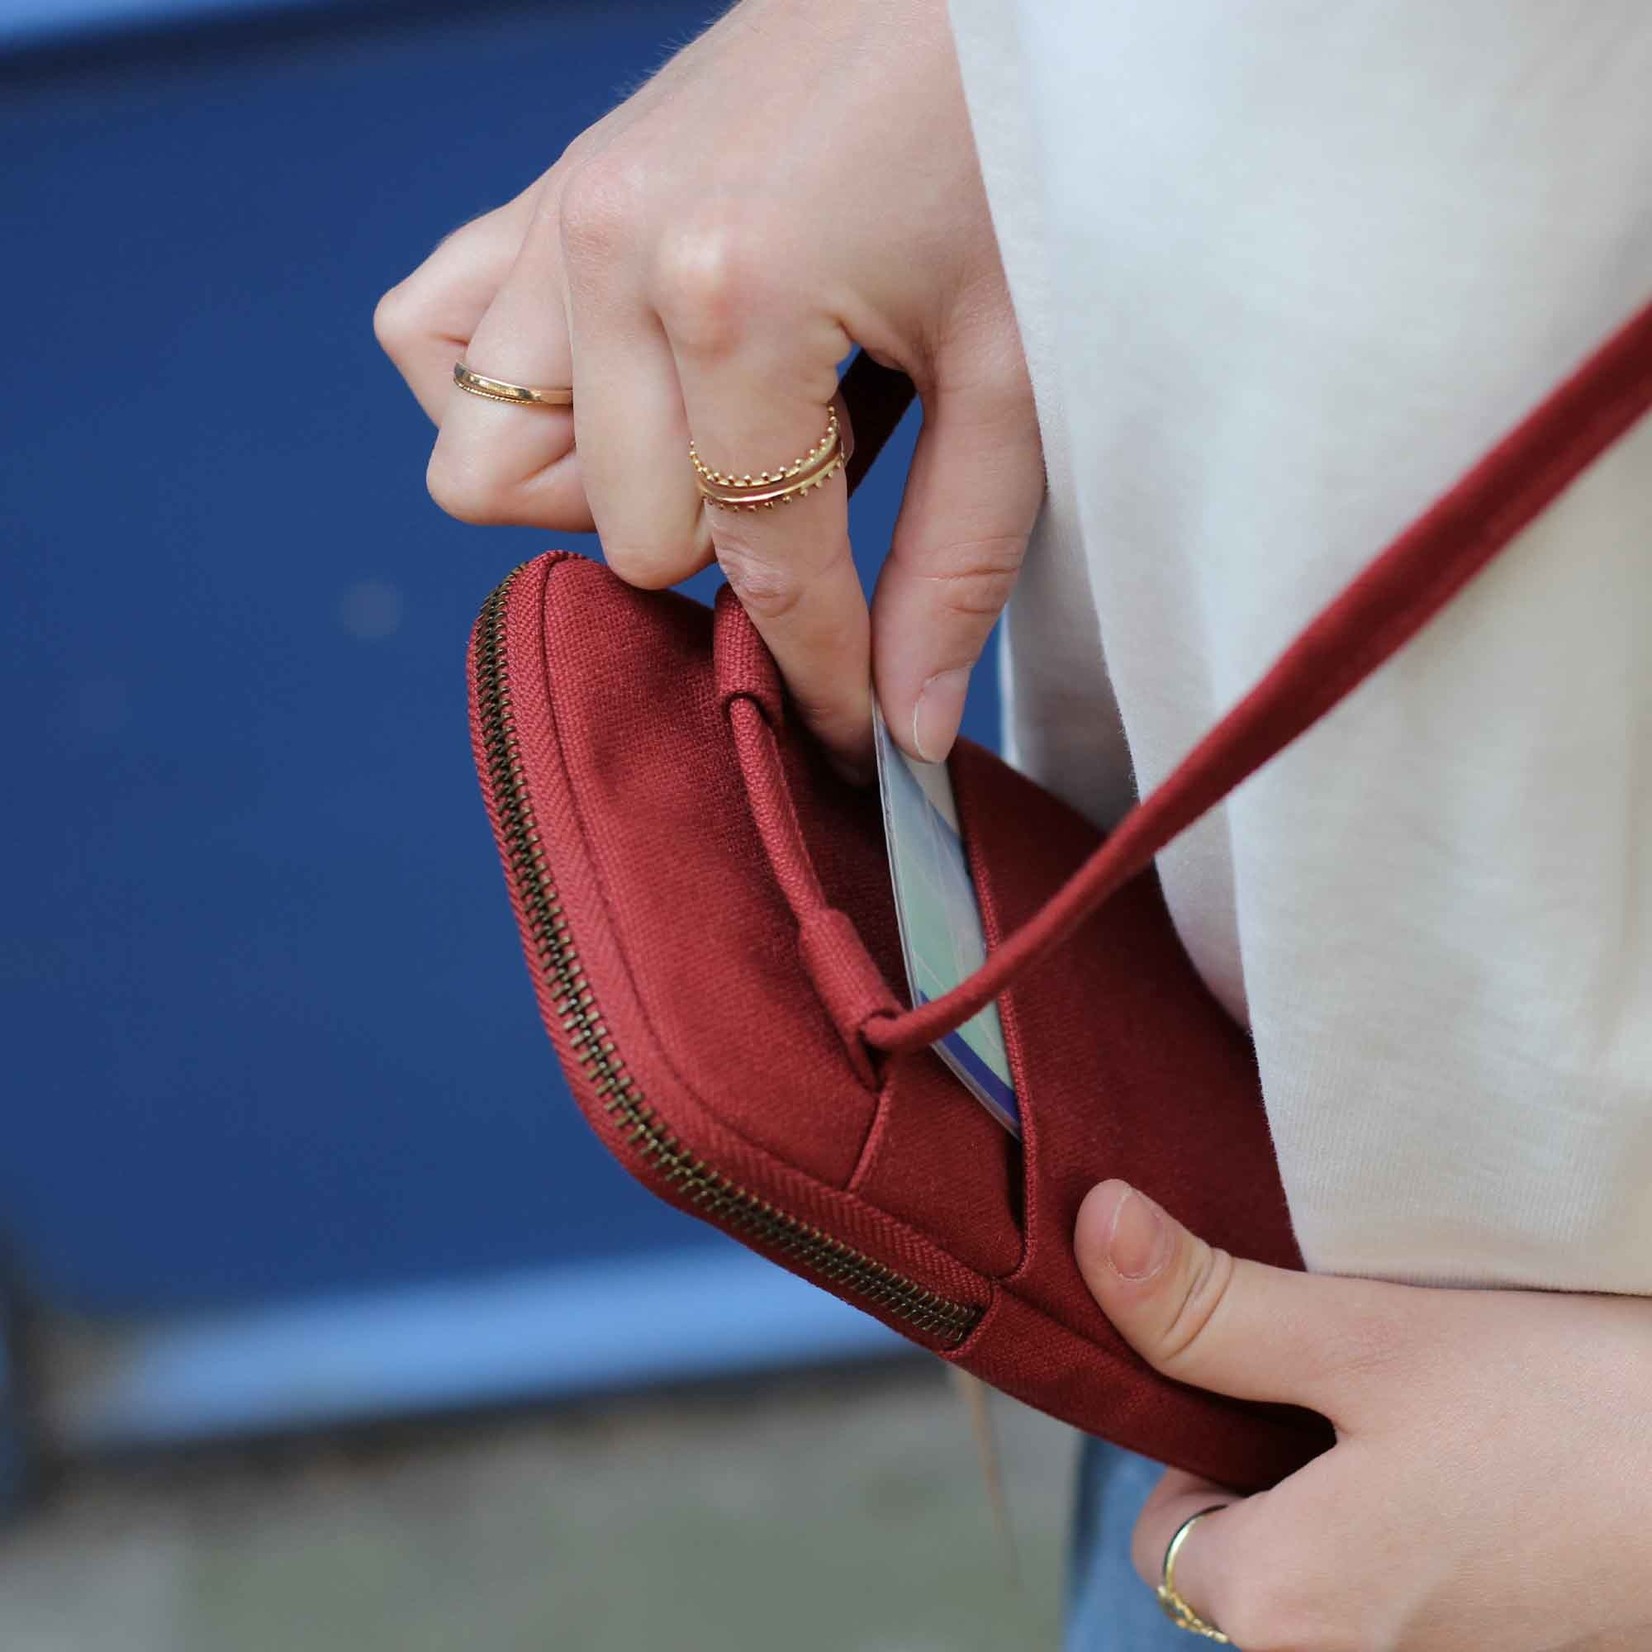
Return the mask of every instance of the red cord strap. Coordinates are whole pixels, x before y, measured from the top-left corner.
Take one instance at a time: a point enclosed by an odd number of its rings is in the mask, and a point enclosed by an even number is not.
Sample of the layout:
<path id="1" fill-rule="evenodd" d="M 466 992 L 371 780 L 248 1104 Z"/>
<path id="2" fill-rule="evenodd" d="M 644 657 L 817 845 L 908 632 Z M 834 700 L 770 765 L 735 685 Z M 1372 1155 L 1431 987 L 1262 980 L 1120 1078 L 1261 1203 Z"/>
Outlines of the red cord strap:
<path id="1" fill-rule="evenodd" d="M 1328 606 L 1154 792 L 1135 807 L 1106 841 L 1034 918 L 1006 939 L 973 975 L 941 997 L 913 1010 L 869 1019 L 862 1033 L 872 1047 L 891 1052 L 918 1049 L 955 1029 L 1003 992 L 1018 972 L 1054 949 L 1125 882 L 1149 865 L 1156 853 L 1325 714 L 1405 643 L 1590 464 L 1652 406 L 1652 311 L 1650 304 L 1610 339 L 1375 560 Z M 884 401 L 880 423 L 888 417 L 888 385 L 874 382 Z M 854 413 L 853 367 L 843 385 Z M 869 464 L 877 442 L 866 442 L 862 464 Z"/>

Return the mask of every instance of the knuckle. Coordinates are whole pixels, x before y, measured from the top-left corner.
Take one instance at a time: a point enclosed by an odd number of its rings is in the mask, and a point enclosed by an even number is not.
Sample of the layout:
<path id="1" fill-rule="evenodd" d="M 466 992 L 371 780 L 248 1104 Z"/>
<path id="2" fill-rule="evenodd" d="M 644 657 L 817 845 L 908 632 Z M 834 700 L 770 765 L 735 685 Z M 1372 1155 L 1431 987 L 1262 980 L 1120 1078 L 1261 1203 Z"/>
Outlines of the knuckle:
<path id="1" fill-rule="evenodd" d="M 783 620 L 797 608 L 803 597 L 806 583 L 796 571 L 762 553 L 736 529 L 720 526 L 714 530 L 716 558 L 720 568 L 736 596 L 754 619 L 762 621 Z"/>
<path id="2" fill-rule="evenodd" d="M 1007 603 L 1024 557 L 1025 541 L 1018 536 L 998 536 L 965 542 L 953 542 L 938 557 L 925 557 L 926 561 L 940 560 L 947 564 L 924 576 L 938 589 L 941 606 L 947 611 L 971 618 L 994 620 Z"/>
<path id="3" fill-rule="evenodd" d="M 576 171 L 589 164 L 605 150 L 610 131 L 608 116 L 592 125 L 583 129 L 566 144 L 546 178 L 553 181 L 559 186 Z"/>
<path id="4" fill-rule="evenodd" d="M 1013 420 L 1036 420 L 1035 397 L 1022 343 L 1006 287 L 995 282 L 989 302 L 966 313 L 965 325 L 948 336 L 940 376 L 942 391 L 965 403 L 976 417 L 995 424 Z"/>
<path id="5" fill-rule="evenodd" d="M 659 544 L 640 541 L 615 541 L 606 537 L 601 541 L 604 559 L 615 574 L 628 584 L 639 589 L 664 589 L 694 570 Z"/>
<path id="6" fill-rule="evenodd" d="M 1171 1305 L 1169 1317 L 1159 1341 L 1159 1362 L 1168 1371 L 1174 1371 L 1195 1355 L 1201 1341 L 1219 1309 L 1234 1276 L 1234 1261 L 1230 1253 L 1217 1247 L 1201 1244 L 1199 1254 L 1180 1282 L 1181 1289 Z"/>
<path id="7" fill-rule="evenodd" d="M 373 316 L 373 327 L 375 338 L 385 353 L 393 358 L 420 334 L 422 308 L 407 282 L 402 282 L 385 293 L 377 302 Z"/>
<path id="8" fill-rule="evenodd" d="M 1019 421 L 1036 424 L 1036 402 L 1029 371 L 1012 316 L 1009 325 L 997 335 L 996 347 L 986 352 L 975 392 L 989 415 L 999 422 Z"/>
<path id="9" fill-rule="evenodd" d="M 656 249 L 652 278 L 656 307 L 676 345 L 694 354 L 712 356 L 727 354 L 750 328 L 753 315 L 763 307 L 768 276 L 758 240 L 743 220 L 726 211 L 672 227 Z"/>
<path id="10" fill-rule="evenodd" d="M 564 257 L 572 264 L 608 263 L 623 254 L 634 237 L 640 217 L 640 182 L 629 168 L 606 154 L 571 170 L 554 205 Z"/>
<path id="11" fill-rule="evenodd" d="M 427 466 L 426 485 L 431 498 L 445 513 L 461 521 L 478 526 L 502 525 L 510 521 L 510 490 L 472 464 L 454 459 L 438 443 Z"/>

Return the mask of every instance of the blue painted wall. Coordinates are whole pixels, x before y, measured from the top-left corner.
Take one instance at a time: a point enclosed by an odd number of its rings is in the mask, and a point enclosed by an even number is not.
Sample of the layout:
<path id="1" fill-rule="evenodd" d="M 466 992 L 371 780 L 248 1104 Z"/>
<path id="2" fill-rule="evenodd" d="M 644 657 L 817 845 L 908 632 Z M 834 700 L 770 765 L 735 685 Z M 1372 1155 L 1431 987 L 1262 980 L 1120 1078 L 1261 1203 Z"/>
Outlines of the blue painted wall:
<path id="1" fill-rule="evenodd" d="M 461 656 L 480 600 L 544 536 L 453 525 L 422 492 L 427 428 L 369 334 L 374 300 L 447 230 L 520 188 L 705 16 L 704 5 L 654 3 L 351 10 L 0 59 L 0 310 L 9 320 L 0 426 L 4 551 L 0 574 L 0 1003 L 7 1052 L 0 1151 L 0 1229 L 51 1302 L 98 1314 L 147 1313 L 723 1242 L 643 1196 L 597 1149 L 565 1098 L 535 1015 L 468 757 Z M 875 563 L 899 484 L 887 466 L 857 509 L 857 545 Z M 996 714 L 988 684 L 970 718 L 980 736 Z"/>

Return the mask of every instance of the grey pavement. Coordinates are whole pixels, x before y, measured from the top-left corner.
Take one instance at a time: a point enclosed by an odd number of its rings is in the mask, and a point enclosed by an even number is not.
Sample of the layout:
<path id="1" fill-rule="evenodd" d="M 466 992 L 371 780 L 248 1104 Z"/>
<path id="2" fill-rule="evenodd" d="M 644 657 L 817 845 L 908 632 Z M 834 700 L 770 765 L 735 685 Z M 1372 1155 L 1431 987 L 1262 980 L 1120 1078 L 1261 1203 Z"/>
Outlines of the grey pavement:
<path id="1" fill-rule="evenodd" d="M 151 1461 L 73 1467 L 43 1506 L 0 1537 L 0 1650 L 12 1652 L 614 1652 L 715 1648 L 719 1652 L 980 1652 L 1056 1647 L 1062 1538 L 1073 1458 L 1070 1432 L 997 1396 L 993 1402 L 1019 1556 L 1016 1582 L 991 1516 L 966 1409 L 941 1367 L 927 1362 L 633 1398 L 609 1404 Z"/>

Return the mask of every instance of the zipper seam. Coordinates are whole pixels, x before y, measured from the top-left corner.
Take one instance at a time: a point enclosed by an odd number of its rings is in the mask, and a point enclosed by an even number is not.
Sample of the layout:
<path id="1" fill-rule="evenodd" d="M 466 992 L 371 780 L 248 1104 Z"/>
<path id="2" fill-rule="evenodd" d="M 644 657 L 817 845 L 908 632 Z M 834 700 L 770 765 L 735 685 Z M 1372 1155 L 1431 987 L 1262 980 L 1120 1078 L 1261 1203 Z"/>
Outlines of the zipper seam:
<path id="1" fill-rule="evenodd" d="M 695 1212 L 738 1237 L 752 1237 L 773 1255 L 796 1261 L 817 1278 L 843 1288 L 873 1310 L 952 1349 L 967 1341 L 986 1309 L 943 1296 L 771 1204 L 760 1195 L 737 1184 L 684 1147 L 657 1114 L 627 1070 L 585 974 L 542 843 L 519 750 L 505 660 L 505 625 L 510 592 L 523 569 L 518 567 L 486 600 L 476 626 L 473 675 L 482 762 L 507 878 L 519 900 L 527 949 L 563 1036 L 597 1104 L 620 1131 L 634 1153 Z"/>

